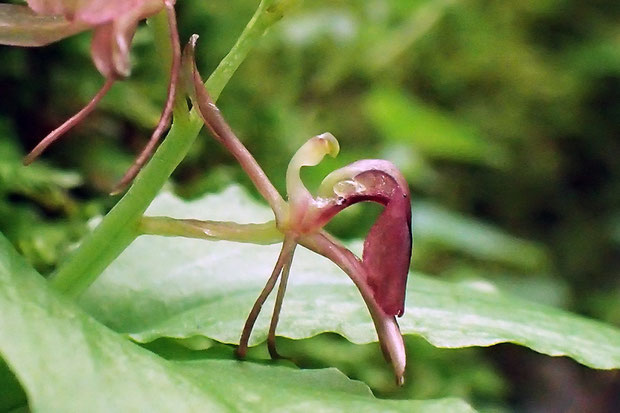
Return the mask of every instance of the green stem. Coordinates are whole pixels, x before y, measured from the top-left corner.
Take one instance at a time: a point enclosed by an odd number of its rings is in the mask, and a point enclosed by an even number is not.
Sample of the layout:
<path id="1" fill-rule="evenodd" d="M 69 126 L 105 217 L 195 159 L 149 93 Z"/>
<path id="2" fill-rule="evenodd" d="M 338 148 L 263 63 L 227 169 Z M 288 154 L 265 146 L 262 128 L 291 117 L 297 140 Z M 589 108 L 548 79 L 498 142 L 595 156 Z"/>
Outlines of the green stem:
<path id="1" fill-rule="evenodd" d="M 172 173 L 188 152 L 203 124 L 196 112 L 176 111 L 174 121 L 167 136 L 150 161 L 140 173 L 127 193 L 103 219 L 99 226 L 84 240 L 75 252 L 56 272 L 50 280 L 53 287 L 69 296 L 76 297 L 88 288 L 111 262 L 139 235 L 138 227 L 140 218 Z M 214 100 L 218 98 L 221 92 L 239 66 L 267 29 L 282 17 L 285 2 L 274 0 L 262 0 L 254 15 L 229 53 L 207 80 L 206 85 Z"/>
<path id="2" fill-rule="evenodd" d="M 141 234 L 148 235 L 177 236 L 181 237 L 205 239 L 214 241 L 223 240 L 264 245 L 275 244 L 283 241 L 284 235 L 277 229 L 275 221 L 271 221 L 259 224 L 239 224 L 235 222 L 210 221 L 206 221 L 191 219 L 178 219 L 167 217 L 151 217 L 145 216 L 140 221 L 139 229 Z"/>
<path id="3" fill-rule="evenodd" d="M 214 101 L 217 101 L 220 94 L 223 89 L 240 65 L 257 42 L 258 38 L 264 34 L 269 27 L 278 21 L 283 17 L 284 13 L 297 0 L 261 0 L 261 1 L 255 13 L 233 47 L 224 59 L 219 64 L 214 73 L 219 73 L 218 77 L 211 76 L 205 83 L 206 88 Z"/>

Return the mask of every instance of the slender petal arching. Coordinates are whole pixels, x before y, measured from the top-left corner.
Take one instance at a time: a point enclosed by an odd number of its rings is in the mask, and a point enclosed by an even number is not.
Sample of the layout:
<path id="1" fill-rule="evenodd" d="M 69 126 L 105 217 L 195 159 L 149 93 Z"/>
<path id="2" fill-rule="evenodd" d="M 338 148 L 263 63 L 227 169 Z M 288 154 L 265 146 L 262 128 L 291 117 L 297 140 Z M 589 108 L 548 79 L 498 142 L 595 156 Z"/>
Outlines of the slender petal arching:
<path id="1" fill-rule="evenodd" d="M 181 64 L 181 57 L 180 42 L 174 7 L 174 2 L 166 0 L 165 3 L 169 28 L 172 53 L 172 64 L 165 105 L 159 121 L 147 144 L 120 181 L 113 190 L 111 194 L 117 194 L 123 190 L 136 176 L 152 155 L 161 137 L 170 124 L 176 95 Z"/>
<path id="2" fill-rule="evenodd" d="M 107 93 L 114 83 L 115 79 L 113 78 L 107 78 L 103 86 L 87 105 L 57 128 L 51 132 L 42 140 L 35 147 L 24 159 L 23 163 L 27 165 L 33 162 L 46 148 L 57 140 L 68 131 L 80 122 L 92 112 L 100 101 Z"/>
<path id="3" fill-rule="evenodd" d="M 282 306 L 285 294 L 293 258 L 296 242 L 289 239 L 285 239 L 284 243 L 291 243 L 290 252 L 287 253 L 287 256 L 282 269 L 282 273 L 272 316 L 268 334 L 268 349 L 271 357 L 274 359 L 282 357 L 278 353 L 276 347 L 276 330 L 279 320 L 280 313 Z M 283 251 L 285 247 L 283 244 Z"/>
<path id="4" fill-rule="evenodd" d="M 195 46 L 198 36 L 193 34 L 183 52 L 183 81 L 194 106 L 198 111 L 214 138 L 220 142 L 236 159 L 263 198 L 267 201 L 274 212 L 277 221 L 281 221 L 285 213 L 286 206 L 284 200 L 255 159 L 234 133 L 211 98 L 203 83 L 195 62 L 194 53 Z"/>
<path id="5" fill-rule="evenodd" d="M 273 289 L 284 267 L 290 267 L 290 263 L 295 249 L 296 243 L 294 240 L 285 238 L 281 251 L 272 273 L 266 284 L 253 306 L 249 314 L 243 329 L 239 346 L 237 349 L 237 354 L 240 358 L 244 358 L 246 354 L 251 333 L 254 325 L 264 303 Z M 275 331 L 275 325 L 272 320 L 273 327 Z M 277 317 L 275 322 L 277 325 Z M 279 311 L 278 307 L 275 308 Z"/>

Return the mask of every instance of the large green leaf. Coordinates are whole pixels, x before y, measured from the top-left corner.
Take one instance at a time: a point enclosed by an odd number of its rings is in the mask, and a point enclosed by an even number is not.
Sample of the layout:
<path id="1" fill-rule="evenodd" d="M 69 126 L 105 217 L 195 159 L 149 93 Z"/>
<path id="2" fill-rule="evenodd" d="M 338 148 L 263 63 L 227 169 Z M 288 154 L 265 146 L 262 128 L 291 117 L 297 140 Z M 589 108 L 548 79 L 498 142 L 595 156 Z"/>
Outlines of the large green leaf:
<path id="1" fill-rule="evenodd" d="M 82 305 L 106 324 L 138 341 L 147 342 L 160 337 L 178 337 L 204 336 L 226 343 L 237 343 L 246 316 L 270 272 L 278 254 L 279 246 L 264 246 L 150 236 L 138 238 L 82 297 Z M 400 322 L 403 333 L 421 335 L 433 344 L 442 347 L 486 346 L 506 341 L 522 344 L 542 353 L 556 356 L 567 355 L 582 363 L 595 368 L 620 368 L 620 331 L 613 327 L 550 307 L 504 295 L 488 285 L 456 284 L 434 279 L 418 273 L 411 273 L 405 314 Z M 357 291 L 346 275 L 330 262 L 301 248 L 296 254 L 278 331 L 280 335 L 292 338 L 304 338 L 328 331 L 337 332 L 357 344 L 377 340 L 372 323 Z M 167 193 L 157 197 L 148 214 L 256 222 L 272 218 L 269 210 L 253 201 L 239 188 L 233 187 L 218 195 L 208 196 L 199 201 L 185 202 Z M 252 342 L 265 340 L 271 305 L 269 301 L 257 323 Z"/>
<path id="2" fill-rule="evenodd" d="M 187 362 L 170 362 L 130 342 L 100 324 L 70 302 L 49 289 L 45 280 L 23 262 L 4 237 L 0 237 L 0 353 L 22 384 L 27 394 L 31 410 L 41 412 L 182 411 L 349 411 L 472 411 L 464 402 L 453 399 L 429 401 L 391 401 L 375 399 L 364 384 L 350 380 L 335 369 L 305 371 L 283 366 L 262 365 L 232 360 L 207 360 Z M 2 397 L 0 411 L 12 406 L 19 397 Z M 5 369 L 0 375 L 1 385 L 12 382 Z"/>
<path id="3" fill-rule="evenodd" d="M 472 408 L 462 401 L 450 398 L 424 401 L 406 400 L 381 400 L 374 398 L 366 385 L 348 379 L 336 369 L 298 370 L 289 367 L 267 366 L 253 363 L 223 360 L 205 360 L 200 361 L 176 363 L 184 373 L 207 388 L 216 388 L 223 394 L 227 394 L 226 402 L 230 411 L 261 411 L 268 412 L 279 411 L 306 412 L 310 411 L 331 412 L 353 411 L 370 412 L 382 411 L 389 412 L 473 412 Z"/>

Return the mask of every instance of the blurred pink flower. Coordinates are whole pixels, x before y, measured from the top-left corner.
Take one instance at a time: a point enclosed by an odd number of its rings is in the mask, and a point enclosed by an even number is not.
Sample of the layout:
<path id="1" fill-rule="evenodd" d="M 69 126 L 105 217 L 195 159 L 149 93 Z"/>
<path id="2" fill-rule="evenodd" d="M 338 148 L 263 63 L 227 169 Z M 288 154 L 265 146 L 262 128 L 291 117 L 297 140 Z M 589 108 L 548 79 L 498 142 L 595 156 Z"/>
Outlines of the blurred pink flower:
<path id="1" fill-rule="evenodd" d="M 28 0 L 28 7 L 24 6 L 5 4 L 0 4 L 0 44 L 19 46 L 43 46 L 86 30 L 93 30 L 91 53 L 93 61 L 98 70 L 106 79 L 104 85 L 85 107 L 49 134 L 29 153 L 24 162 L 28 164 L 38 157 L 47 147 L 88 115 L 108 91 L 116 80 L 124 78 L 130 75 L 130 46 L 138 24 L 142 20 L 163 10 L 167 12 L 170 29 L 173 55 L 170 81 L 165 106 L 159 121 L 147 145 L 123 178 L 116 189 L 121 189 L 132 180 L 150 156 L 158 141 L 170 122 L 180 63 L 180 49 L 174 9 L 174 0 Z"/>

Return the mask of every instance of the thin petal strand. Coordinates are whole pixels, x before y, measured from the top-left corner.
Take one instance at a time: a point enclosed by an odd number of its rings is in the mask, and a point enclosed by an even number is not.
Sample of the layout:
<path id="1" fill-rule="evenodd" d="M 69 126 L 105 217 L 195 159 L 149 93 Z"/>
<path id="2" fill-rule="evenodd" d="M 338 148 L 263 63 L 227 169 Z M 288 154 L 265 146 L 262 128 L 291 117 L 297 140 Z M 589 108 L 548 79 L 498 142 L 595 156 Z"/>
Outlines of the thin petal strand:
<path id="1" fill-rule="evenodd" d="M 167 96 L 165 105 L 159 121 L 148 143 L 117 185 L 112 192 L 112 194 L 117 194 L 123 191 L 126 186 L 133 180 L 152 155 L 161 137 L 170 124 L 176 95 L 181 65 L 181 55 L 179 34 L 176 22 L 176 16 L 174 8 L 174 3 L 171 1 L 165 1 L 169 28 L 172 53 L 172 63 L 170 79 L 167 92 Z"/>
<path id="2" fill-rule="evenodd" d="M 64 134 L 80 122 L 91 113 L 104 96 L 105 96 L 114 83 L 114 78 L 108 78 L 102 87 L 86 106 L 45 137 L 24 159 L 23 163 L 27 165 L 31 163 L 50 145 L 57 140 Z"/>
<path id="3" fill-rule="evenodd" d="M 284 215 L 286 206 L 283 199 L 252 155 L 236 136 L 209 95 L 196 66 L 194 58 L 194 50 L 197 36 L 193 35 L 184 51 L 183 62 L 183 74 L 184 82 L 190 90 L 189 94 L 194 106 L 198 111 L 214 138 L 224 145 L 227 149 L 237 160 L 263 198 L 268 202 L 276 217 L 276 221 L 280 221 Z"/>
<path id="4" fill-rule="evenodd" d="M 271 275 L 252 308 L 245 323 L 240 340 L 240 344 L 236 352 L 238 357 L 244 358 L 247 352 L 250 337 L 252 330 L 264 303 L 267 299 L 274 287 L 285 265 L 290 265 L 296 245 L 295 241 L 285 238 L 277 261 Z M 275 332 L 275 326 L 272 321 L 273 328 Z"/>

